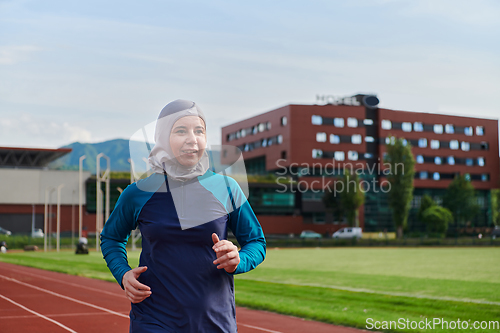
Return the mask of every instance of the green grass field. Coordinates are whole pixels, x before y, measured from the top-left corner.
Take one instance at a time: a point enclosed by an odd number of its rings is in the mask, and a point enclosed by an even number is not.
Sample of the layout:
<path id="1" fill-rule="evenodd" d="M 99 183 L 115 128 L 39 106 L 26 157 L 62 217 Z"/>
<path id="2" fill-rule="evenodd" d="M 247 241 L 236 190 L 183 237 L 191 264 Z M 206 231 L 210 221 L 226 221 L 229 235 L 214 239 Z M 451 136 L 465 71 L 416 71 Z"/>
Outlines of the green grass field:
<path id="1" fill-rule="evenodd" d="M 400 318 L 416 321 L 439 318 L 449 321 L 500 321 L 500 268 L 499 263 L 500 249 L 493 247 L 480 248 L 318 248 L 296 249 L 268 249 L 266 260 L 256 270 L 235 277 L 237 304 L 249 307 L 268 310 L 326 322 L 361 328 L 366 328 L 368 318 L 380 321 L 396 321 Z M 76 256 L 72 252 L 28 253 L 22 252 L 0 254 L 0 261 L 8 262 L 73 274 L 114 281 L 100 254 L 93 252 L 87 256 Z M 429 331 L 450 332 L 499 332 L 495 330 L 453 329 L 443 330 L 439 327 L 433 330 L 411 329 L 380 329 L 389 332 L 425 332 Z M 129 259 L 131 266 L 137 266 L 139 252 L 130 252 Z"/>

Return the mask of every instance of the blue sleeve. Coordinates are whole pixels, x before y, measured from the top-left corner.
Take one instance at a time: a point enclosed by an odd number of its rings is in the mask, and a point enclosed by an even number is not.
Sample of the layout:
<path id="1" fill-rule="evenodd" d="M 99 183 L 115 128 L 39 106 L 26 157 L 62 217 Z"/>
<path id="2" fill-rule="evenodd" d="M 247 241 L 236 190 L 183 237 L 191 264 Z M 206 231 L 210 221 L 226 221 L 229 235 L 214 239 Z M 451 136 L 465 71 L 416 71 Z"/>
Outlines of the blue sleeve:
<path id="1" fill-rule="evenodd" d="M 108 267 L 115 278 L 122 288 L 122 279 L 124 274 L 131 269 L 128 263 L 126 245 L 131 232 L 137 225 L 137 210 L 134 204 L 134 193 L 135 183 L 127 186 L 120 196 L 109 218 L 106 222 L 100 237 L 100 244 L 102 253 Z"/>
<path id="2" fill-rule="evenodd" d="M 265 259 L 266 253 L 266 242 L 262 228 L 251 207 L 238 185 L 234 182 L 230 188 L 235 202 L 239 202 L 242 204 L 229 214 L 229 227 L 234 234 L 241 248 L 239 252 L 240 262 L 234 272 L 229 274 L 238 274 L 247 272 L 257 267 Z"/>

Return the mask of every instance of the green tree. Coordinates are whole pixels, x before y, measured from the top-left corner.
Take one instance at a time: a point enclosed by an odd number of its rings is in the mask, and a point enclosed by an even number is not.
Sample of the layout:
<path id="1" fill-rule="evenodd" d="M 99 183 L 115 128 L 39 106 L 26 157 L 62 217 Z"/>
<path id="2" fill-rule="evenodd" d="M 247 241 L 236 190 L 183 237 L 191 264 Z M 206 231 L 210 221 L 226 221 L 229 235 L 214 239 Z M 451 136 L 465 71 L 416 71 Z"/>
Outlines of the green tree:
<path id="1" fill-rule="evenodd" d="M 330 187 L 328 191 L 325 191 L 325 193 L 323 197 L 323 202 L 325 206 L 326 207 L 332 210 L 333 214 L 333 217 L 334 221 L 337 217 L 337 221 L 342 222 L 345 214 L 341 203 L 340 198 L 334 191 L 334 188 Z"/>
<path id="2" fill-rule="evenodd" d="M 415 171 L 414 169 L 415 161 L 411 149 L 411 145 L 404 139 L 395 137 L 390 135 L 390 143 L 386 145 L 386 149 L 387 153 L 384 159 L 384 171 L 387 175 L 387 180 L 390 184 L 390 188 L 388 192 L 388 200 L 393 214 L 393 218 L 397 231 L 398 238 L 403 238 L 403 230 L 406 226 L 411 202 L 413 195 L 413 180 Z"/>
<path id="3" fill-rule="evenodd" d="M 422 214 L 426 209 L 436 205 L 436 204 L 433 200 L 429 195 L 425 194 L 422 198 L 419 210 L 417 214 L 417 217 L 419 221 L 424 221 Z"/>
<path id="4" fill-rule="evenodd" d="M 491 199 L 492 219 L 494 225 L 500 225 L 500 190 L 498 189 L 492 189 L 491 192 Z"/>
<path id="5" fill-rule="evenodd" d="M 361 186 L 357 173 L 351 174 L 348 169 L 344 169 L 344 174 L 338 181 L 342 183 L 342 186 L 338 186 L 337 189 L 341 188 L 338 192 L 342 208 L 347 218 L 349 226 L 359 227 L 359 208 L 364 202 L 365 197 L 364 192 Z"/>
<path id="6" fill-rule="evenodd" d="M 445 234 L 448 228 L 448 224 L 453 222 L 453 216 L 450 210 L 446 208 L 437 205 L 433 205 L 424 210 L 422 214 L 422 219 L 426 224 L 428 232 L 441 234 L 441 236 Z"/>
<path id="7" fill-rule="evenodd" d="M 457 175 L 448 187 L 443 198 L 443 206 L 449 209 L 452 213 L 457 227 L 464 227 L 468 221 L 474 217 L 479 211 L 479 207 L 476 202 L 475 190 L 469 179 L 467 179 L 465 175 Z"/>

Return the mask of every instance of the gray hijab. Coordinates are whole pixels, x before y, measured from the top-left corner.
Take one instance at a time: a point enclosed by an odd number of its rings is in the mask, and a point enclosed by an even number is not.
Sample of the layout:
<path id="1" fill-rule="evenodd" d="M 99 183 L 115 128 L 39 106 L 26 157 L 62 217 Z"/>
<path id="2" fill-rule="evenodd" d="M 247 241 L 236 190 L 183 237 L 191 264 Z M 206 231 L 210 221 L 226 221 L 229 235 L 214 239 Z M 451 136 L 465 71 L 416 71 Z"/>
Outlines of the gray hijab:
<path id="1" fill-rule="evenodd" d="M 149 155 L 148 161 L 153 171 L 157 173 L 162 173 L 166 172 L 169 177 L 181 181 L 185 181 L 205 174 L 209 167 L 209 158 L 206 149 L 197 164 L 192 167 L 187 167 L 180 164 L 172 151 L 170 145 L 170 133 L 176 121 L 185 116 L 197 116 L 203 119 L 206 127 L 205 116 L 201 110 L 194 102 L 178 99 L 166 105 L 161 111 L 158 117 L 155 129 L 155 145 Z"/>

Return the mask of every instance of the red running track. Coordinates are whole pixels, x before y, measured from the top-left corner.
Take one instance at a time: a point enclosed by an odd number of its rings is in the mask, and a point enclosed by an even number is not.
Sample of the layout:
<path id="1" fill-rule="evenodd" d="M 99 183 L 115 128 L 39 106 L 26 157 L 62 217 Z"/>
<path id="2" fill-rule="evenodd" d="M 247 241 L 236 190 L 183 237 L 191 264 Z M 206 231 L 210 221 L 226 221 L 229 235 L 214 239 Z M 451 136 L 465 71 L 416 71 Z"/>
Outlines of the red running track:
<path id="1" fill-rule="evenodd" d="M 0 262 L 0 332 L 10 333 L 25 332 L 53 333 L 62 332 L 104 332 L 108 333 L 121 332 L 128 332 L 130 304 L 119 285 L 114 283 L 25 267 Z M 328 332 L 343 333 L 355 333 L 361 330 L 331 325 L 273 313 L 237 307 L 237 313 L 238 333 L 297 333 L 307 332 L 324 333 Z"/>

